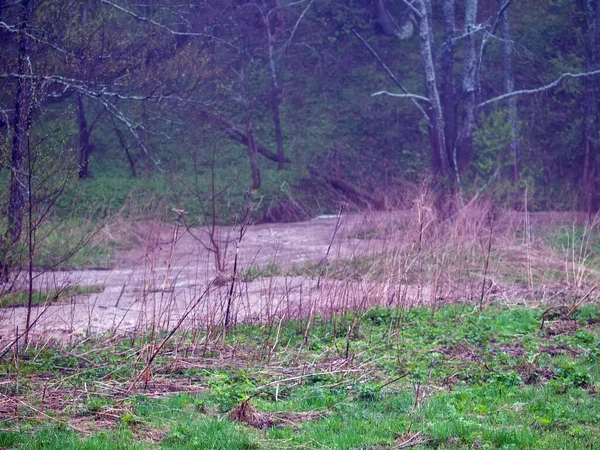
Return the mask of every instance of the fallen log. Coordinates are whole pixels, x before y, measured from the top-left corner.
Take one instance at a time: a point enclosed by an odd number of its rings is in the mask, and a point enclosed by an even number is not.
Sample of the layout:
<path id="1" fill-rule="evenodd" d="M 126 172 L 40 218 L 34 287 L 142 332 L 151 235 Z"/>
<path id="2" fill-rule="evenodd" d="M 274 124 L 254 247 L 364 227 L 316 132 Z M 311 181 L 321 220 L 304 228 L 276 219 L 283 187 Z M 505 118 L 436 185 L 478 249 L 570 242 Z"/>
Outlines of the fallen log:
<path id="1" fill-rule="evenodd" d="M 374 197 L 363 189 L 342 178 L 332 176 L 321 172 L 314 166 L 309 166 L 308 169 L 312 176 L 320 176 L 331 186 L 343 194 L 355 203 L 378 210 L 385 210 L 385 202 L 381 199 Z"/>

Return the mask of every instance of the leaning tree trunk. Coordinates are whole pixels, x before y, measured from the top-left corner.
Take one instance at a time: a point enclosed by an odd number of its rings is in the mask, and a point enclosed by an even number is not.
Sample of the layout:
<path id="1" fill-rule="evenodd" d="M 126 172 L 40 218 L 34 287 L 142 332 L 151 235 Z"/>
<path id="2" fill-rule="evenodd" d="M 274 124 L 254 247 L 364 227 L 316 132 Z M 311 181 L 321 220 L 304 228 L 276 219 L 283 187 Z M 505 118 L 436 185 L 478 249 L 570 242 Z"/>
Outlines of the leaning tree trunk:
<path id="1" fill-rule="evenodd" d="M 113 129 L 117 137 L 122 148 L 126 155 L 130 168 L 132 177 L 137 179 L 138 173 L 137 175 L 136 161 L 129 150 L 130 146 L 127 142 L 125 137 L 119 128 L 114 118 L 112 116 L 111 120 L 113 127 Z"/>
<path id="2" fill-rule="evenodd" d="M 29 141 L 28 137 L 31 124 L 31 120 L 33 97 L 33 80 L 24 77 L 17 79 L 14 124 L 10 171 L 11 171 L 9 201 L 7 219 L 7 229 L 3 238 L 2 249 L 4 257 L 0 264 L 0 281 L 7 281 L 14 262 L 12 254 L 12 248 L 20 239 L 23 227 L 23 221 L 25 210 L 25 203 L 27 191 L 26 184 L 26 170 L 25 163 L 29 148 Z M 30 41 L 26 34 L 29 23 L 32 18 L 34 6 L 33 0 L 23 0 L 22 5 L 21 24 L 19 25 L 18 58 L 17 70 L 20 75 L 30 75 Z"/>
<path id="3" fill-rule="evenodd" d="M 590 216 L 595 209 L 596 164 L 598 149 L 598 116 L 600 112 L 598 105 L 598 82 L 592 76 L 585 80 L 584 101 L 584 158 L 583 177 L 584 207 Z M 596 1 L 586 0 L 585 4 L 587 24 L 586 43 L 586 71 L 596 70 L 600 63 L 599 59 L 600 7 Z"/>
<path id="4" fill-rule="evenodd" d="M 433 46 L 432 37 L 428 12 L 429 10 L 428 0 L 420 0 L 414 4 L 420 13 L 419 26 L 419 30 L 421 54 L 424 66 L 425 80 L 425 88 L 427 97 L 430 101 L 430 106 L 428 112 L 430 119 L 430 125 L 429 132 L 431 156 L 431 167 L 433 178 L 434 190 L 439 191 L 439 189 L 446 188 L 449 181 L 449 162 L 446 153 L 443 113 L 438 89 L 432 48 Z"/>
<path id="5" fill-rule="evenodd" d="M 465 37 L 464 52 L 463 93 L 464 107 L 459 142 L 457 149 L 458 153 L 455 157 L 458 167 L 459 172 L 463 172 L 468 166 L 472 157 L 473 151 L 473 138 L 472 133 L 475 120 L 476 96 L 477 87 L 476 70 L 475 32 L 477 11 L 477 0 L 467 0 L 465 10 L 465 31 L 468 35 Z"/>
<path id="6" fill-rule="evenodd" d="M 518 186 L 520 178 L 519 163 L 520 144 L 518 133 L 518 116 L 515 96 L 511 97 L 507 100 L 508 104 L 509 121 L 511 129 L 511 136 L 509 146 L 509 157 L 512 162 L 512 178 L 514 190 L 514 206 L 516 209 L 520 208 L 520 194 Z M 510 38 L 508 8 L 502 12 L 500 20 L 501 20 L 500 26 L 501 36 L 503 44 L 503 67 L 504 89 L 507 94 L 514 90 L 514 77 L 512 68 L 513 48 L 513 44 Z M 505 0 L 499 0 L 500 6 L 504 4 Z"/>

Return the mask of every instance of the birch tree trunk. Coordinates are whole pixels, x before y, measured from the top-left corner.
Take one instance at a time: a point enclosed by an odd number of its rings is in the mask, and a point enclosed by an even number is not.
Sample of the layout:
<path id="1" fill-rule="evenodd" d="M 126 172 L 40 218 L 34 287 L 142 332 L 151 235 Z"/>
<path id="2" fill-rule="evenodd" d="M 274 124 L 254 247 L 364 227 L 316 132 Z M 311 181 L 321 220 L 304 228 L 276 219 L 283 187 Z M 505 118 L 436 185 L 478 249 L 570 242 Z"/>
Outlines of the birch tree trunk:
<path id="1" fill-rule="evenodd" d="M 473 142 L 472 131 L 475 119 L 476 97 L 477 87 L 476 72 L 477 60 L 475 48 L 475 33 L 477 10 L 477 0 L 467 0 L 465 10 L 465 32 L 466 34 L 464 48 L 464 57 L 463 88 L 464 108 L 458 147 L 457 148 L 458 154 L 454 157 L 457 161 L 459 172 L 463 172 L 467 167 L 472 157 L 473 149 Z"/>
<path id="2" fill-rule="evenodd" d="M 454 74 L 455 44 L 454 46 L 455 24 L 455 0 L 444 0 L 443 6 L 444 24 L 444 41 L 441 53 L 442 91 L 442 103 L 445 122 L 445 126 L 444 131 L 447 156 L 451 157 L 454 148 L 456 136 L 456 106 Z"/>
<path id="3" fill-rule="evenodd" d="M 514 194 L 514 205 L 517 210 L 520 206 L 520 193 L 518 187 L 520 177 L 519 164 L 519 160 L 520 146 L 518 132 L 518 115 L 515 96 L 508 99 L 508 107 L 509 121 L 511 129 L 511 136 L 509 146 L 509 156 L 512 161 L 512 180 L 515 191 Z M 502 12 L 500 19 L 500 30 L 503 47 L 503 68 L 504 90 L 506 94 L 514 91 L 514 77 L 512 68 L 513 48 L 513 44 L 510 38 L 508 8 Z M 499 0 L 500 7 L 504 2 L 504 0 Z"/>
<path id="4" fill-rule="evenodd" d="M 595 209 L 595 201 L 596 169 L 599 140 L 598 131 L 600 108 L 598 108 L 598 81 L 591 77 L 584 81 L 584 156 L 583 179 L 584 207 L 587 213 L 591 215 Z M 586 41 L 586 71 L 591 71 L 599 68 L 599 60 L 600 8 L 597 1 L 591 0 L 585 0 L 584 4 L 587 24 Z"/>
<path id="5" fill-rule="evenodd" d="M 429 135 L 431 150 L 431 164 L 434 186 L 437 189 L 445 187 L 449 181 L 450 170 L 449 163 L 446 152 L 446 147 L 444 133 L 444 121 L 442 108 L 437 83 L 433 54 L 433 45 L 429 14 L 430 8 L 429 0 L 420 0 L 414 3 L 420 15 L 419 24 L 420 49 L 424 67 L 426 96 L 431 102 L 428 112 L 430 119 Z"/>

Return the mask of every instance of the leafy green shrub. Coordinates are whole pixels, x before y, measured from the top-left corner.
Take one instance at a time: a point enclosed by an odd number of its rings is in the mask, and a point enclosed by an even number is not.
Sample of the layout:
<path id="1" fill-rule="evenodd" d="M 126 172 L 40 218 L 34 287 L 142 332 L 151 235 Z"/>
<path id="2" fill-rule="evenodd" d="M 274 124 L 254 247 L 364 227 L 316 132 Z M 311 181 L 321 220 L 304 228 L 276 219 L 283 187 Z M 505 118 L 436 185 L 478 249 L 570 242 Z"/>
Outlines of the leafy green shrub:
<path id="1" fill-rule="evenodd" d="M 553 382 L 554 385 L 562 388 L 573 387 L 586 387 L 591 381 L 591 377 L 589 373 L 583 371 L 581 367 L 577 366 L 574 362 L 568 362 L 563 364 L 562 364 L 556 369 L 555 373 L 557 377 Z"/>

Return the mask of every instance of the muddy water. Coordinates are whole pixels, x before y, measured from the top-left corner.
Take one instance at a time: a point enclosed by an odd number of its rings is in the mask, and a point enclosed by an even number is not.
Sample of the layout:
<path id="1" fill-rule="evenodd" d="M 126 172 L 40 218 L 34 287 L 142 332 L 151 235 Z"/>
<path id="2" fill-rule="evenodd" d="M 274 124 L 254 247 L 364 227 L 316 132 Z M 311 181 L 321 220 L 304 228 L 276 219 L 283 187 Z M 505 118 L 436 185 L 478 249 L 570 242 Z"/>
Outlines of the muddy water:
<path id="1" fill-rule="evenodd" d="M 222 322 L 229 302 L 231 306 L 230 314 L 233 321 L 271 320 L 275 317 L 305 315 L 318 310 L 334 311 L 349 307 L 364 307 L 375 302 L 388 302 L 403 296 L 425 296 L 406 288 L 402 294 L 397 287 L 348 281 L 321 280 L 317 277 L 302 277 L 286 276 L 260 277 L 250 282 L 236 281 L 231 292 L 231 280 L 236 252 L 238 259 L 238 275 L 251 267 L 277 266 L 282 274 L 292 267 L 323 260 L 377 254 L 391 245 L 384 234 L 364 237 L 364 230 L 389 227 L 389 216 L 368 213 L 321 217 L 302 223 L 263 224 L 250 227 L 239 241 L 239 230 L 235 228 L 218 228 L 218 237 L 225 262 L 225 270 L 219 275 L 210 249 L 208 229 L 199 228 L 187 230 L 177 229 L 175 225 L 149 225 L 143 234 L 142 245 L 118 255 L 113 270 L 80 270 L 50 272 L 36 275 L 35 289 L 49 291 L 71 286 L 102 286 L 102 292 L 62 299 L 60 303 L 33 308 L 32 317 L 36 322 L 32 332 L 35 336 L 65 340 L 81 334 L 111 331 L 125 333 L 156 327 L 171 327 L 185 316 L 183 326 L 190 327 Z M 0 342 L 12 339 L 17 328 L 24 330 L 26 307 L 0 308 Z"/>
<path id="2" fill-rule="evenodd" d="M 250 227 L 239 241 L 239 230 L 235 228 L 217 228 L 217 236 L 224 263 L 220 274 L 216 269 L 214 254 L 210 249 L 208 230 L 203 228 L 184 230 L 168 224 L 141 224 L 140 245 L 117 256 L 113 270 L 60 271 L 36 274 L 35 290 L 51 291 L 74 285 L 102 287 L 102 292 L 63 299 L 58 303 L 32 309 L 32 321 L 36 321 L 32 334 L 37 337 L 67 340 L 82 334 L 107 332 L 128 333 L 145 330 L 150 327 L 171 328 L 181 320 L 184 328 L 223 323 L 228 304 L 232 322 L 270 321 L 282 317 L 293 317 L 368 307 L 376 304 L 413 306 L 424 303 L 481 297 L 482 282 L 475 271 L 474 285 L 459 282 L 455 287 L 442 277 L 433 292 L 431 286 L 407 285 L 403 276 L 394 275 L 396 263 L 404 264 L 398 257 L 377 282 L 353 281 L 352 276 L 339 280 L 319 277 L 318 273 L 311 276 L 291 276 L 291 268 L 323 261 L 375 255 L 393 251 L 400 245 L 413 245 L 417 240 L 414 211 L 345 214 L 341 217 L 328 216 L 301 223 L 263 224 Z M 570 229 L 586 219 L 570 213 L 508 213 L 501 216 L 494 230 L 509 237 L 528 223 L 536 227 Z M 0 308 L 0 345 L 13 340 L 17 329 L 23 331 L 27 312 L 25 307 Z M 473 223 L 483 223 L 486 215 L 476 210 L 455 221 L 472 227 L 463 234 L 482 232 L 484 242 L 489 232 Z M 279 276 L 258 277 L 252 281 L 243 281 L 239 275 L 250 269 L 269 266 L 278 268 Z M 236 254 L 238 263 L 236 283 L 231 282 Z"/>

